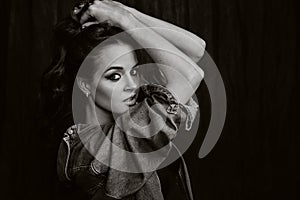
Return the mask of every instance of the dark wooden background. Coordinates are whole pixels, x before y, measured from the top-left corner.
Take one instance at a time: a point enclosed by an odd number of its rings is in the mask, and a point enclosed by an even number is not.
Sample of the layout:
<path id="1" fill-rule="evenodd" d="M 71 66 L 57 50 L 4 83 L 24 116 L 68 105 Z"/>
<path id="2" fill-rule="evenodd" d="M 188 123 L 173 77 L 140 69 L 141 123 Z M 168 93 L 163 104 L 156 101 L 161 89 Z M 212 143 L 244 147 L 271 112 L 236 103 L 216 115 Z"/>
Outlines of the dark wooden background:
<path id="1" fill-rule="evenodd" d="M 219 142 L 208 156 L 200 160 L 197 156 L 209 119 L 210 104 L 205 84 L 196 92 L 200 100 L 202 118 L 199 133 L 194 143 L 185 155 L 189 168 L 196 199 L 214 200 L 225 199 L 289 199 L 299 197 L 299 152 L 300 140 L 298 128 L 299 98 L 296 93 L 299 79 L 299 66 L 297 24 L 298 10 L 294 1 L 286 0 L 182 0 L 124 0 L 123 2 L 153 16 L 161 18 L 185 28 L 197 34 L 207 42 L 207 50 L 217 64 L 225 83 L 228 101 L 228 112 L 225 126 Z M 53 176 L 48 165 L 53 160 L 46 160 L 41 147 L 48 142 L 38 135 L 37 112 L 37 98 L 40 76 L 50 62 L 52 54 L 52 29 L 57 20 L 66 15 L 72 7 L 74 0 L 52 0 L 48 1 L 34 0 L 12 0 L 2 2 L 1 23 L 3 36 L 1 36 L 1 79 L 1 149 L 0 153 L 1 171 L 1 199 L 51 199 L 52 187 L 51 181 Z"/>

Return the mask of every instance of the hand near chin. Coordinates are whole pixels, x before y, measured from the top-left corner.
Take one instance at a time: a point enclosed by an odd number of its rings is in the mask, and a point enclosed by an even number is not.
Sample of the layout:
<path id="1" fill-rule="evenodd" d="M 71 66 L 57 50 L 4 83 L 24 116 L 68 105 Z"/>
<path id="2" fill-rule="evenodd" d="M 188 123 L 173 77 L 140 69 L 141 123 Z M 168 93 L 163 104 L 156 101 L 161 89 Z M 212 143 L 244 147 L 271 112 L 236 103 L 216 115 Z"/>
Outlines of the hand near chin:
<path id="1" fill-rule="evenodd" d="M 129 17 L 132 14 L 129 12 L 129 8 L 128 6 L 126 10 L 126 6 L 118 2 L 113 1 L 109 0 L 105 0 L 101 1 L 97 0 L 92 4 L 90 5 L 88 9 L 82 16 L 80 20 L 81 24 L 84 26 L 88 25 L 96 22 L 87 22 L 90 18 L 94 18 L 96 19 L 98 23 L 108 23 L 113 26 L 119 27 L 121 28 L 123 23 L 127 22 Z"/>

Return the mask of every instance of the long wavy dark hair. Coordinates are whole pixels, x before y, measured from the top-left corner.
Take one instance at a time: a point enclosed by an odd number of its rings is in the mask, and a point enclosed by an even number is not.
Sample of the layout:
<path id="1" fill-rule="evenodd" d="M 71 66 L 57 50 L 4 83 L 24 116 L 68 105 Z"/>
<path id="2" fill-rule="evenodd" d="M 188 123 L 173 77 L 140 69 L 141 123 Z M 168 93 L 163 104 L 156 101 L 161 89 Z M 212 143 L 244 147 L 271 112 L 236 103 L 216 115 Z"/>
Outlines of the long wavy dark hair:
<path id="1" fill-rule="evenodd" d="M 40 95 L 42 126 L 47 129 L 49 134 L 60 134 L 62 137 L 62 132 L 74 123 L 72 117 L 72 96 L 73 86 L 79 69 L 86 56 L 100 43 L 112 36 L 123 31 L 116 27 L 113 27 L 107 24 L 102 24 L 92 25 L 82 30 L 81 24 L 79 23 L 71 17 L 67 17 L 60 22 L 55 26 L 55 38 L 58 43 L 57 50 L 57 54 L 50 65 L 45 71 L 42 76 Z"/>
<path id="2" fill-rule="evenodd" d="M 56 42 L 56 46 L 54 50 L 55 54 L 51 63 L 42 75 L 39 97 L 40 102 L 39 107 L 39 117 L 40 133 L 42 147 L 46 149 L 42 149 L 44 157 L 42 162 L 50 171 L 46 181 L 54 183 L 55 187 L 55 191 L 53 195 L 58 199 L 74 199 L 78 195 L 73 192 L 68 192 L 69 188 L 67 188 L 58 181 L 56 172 L 56 158 L 58 149 L 64 133 L 67 129 L 74 124 L 72 109 L 72 95 L 74 88 L 78 84 L 75 84 L 76 77 L 82 63 L 85 59 L 95 47 L 112 36 L 123 32 L 123 30 L 105 23 L 91 25 L 83 29 L 81 23 L 71 14 L 59 22 L 54 28 L 54 39 Z M 162 84 L 166 84 L 166 79 L 162 72 L 157 68 L 146 68 L 141 68 L 141 72 L 143 79 L 149 82 L 154 82 Z M 154 62 L 144 49 L 135 50 L 139 65 Z M 85 98 L 82 92 L 77 93 Z M 151 73 L 146 71 L 151 69 Z M 105 46 L 103 50 L 105 51 Z M 146 76 L 151 74 L 151 76 Z"/>
<path id="3" fill-rule="evenodd" d="M 79 69 L 86 56 L 98 45 L 112 36 L 122 32 L 123 30 L 117 27 L 112 26 L 106 23 L 94 24 L 82 29 L 82 25 L 72 16 L 68 16 L 56 25 L 54 31 L 55 40 L 58 42 L 57 49 L 57 53 L 54 57 L 52 62 L 42 75 L 40 94 L 39 96 L 40 102 L 41 126 L 43 130 L 46 130 L 48 138 L 50 144 L 56 144 L 53 148 L 57 148 L 58 143 L 61 139 L 65 130 L 69 127 L 74 124 L 72 112 L 72 95 L 74 83 Z M 143 75 L 151 74 L 152 77 L 145 77 L 143 78 L 149 82 L 157 82 L 161 84 L 165 84 L 166 80 L 162 72 L 158 68 L 152 69 L 150 74 L 144 71 Z M 145 50 L 142 49 L 134 51 L 136 52 L 139 64 L 152 63 L 152 60 Z M 150 70 L 145 68 L 141 70 Z"/>

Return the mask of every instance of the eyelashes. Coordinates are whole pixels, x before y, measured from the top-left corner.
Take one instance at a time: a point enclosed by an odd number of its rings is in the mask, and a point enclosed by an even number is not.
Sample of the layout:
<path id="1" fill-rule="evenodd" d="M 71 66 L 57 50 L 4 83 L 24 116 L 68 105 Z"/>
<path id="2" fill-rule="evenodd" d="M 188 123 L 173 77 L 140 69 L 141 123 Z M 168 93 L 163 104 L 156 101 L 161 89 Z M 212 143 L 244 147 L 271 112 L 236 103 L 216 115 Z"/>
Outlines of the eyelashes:
<path id="1" fill-rule="evenodd" d="M 134 69 L 133 68 L 130 72 L 131 75 L 133 76 L 137 76 L 138 74 L 138 68 Z"/>
<path id="2" fill-rule="evenodd" d="M 113 73 L 107 76 L 104 77 L 107 79 L 115 82 L 121 79 L 122 75 L 121 73 Z M 130 70 L 130 75 L 133 76 L 138 76 L 139 74 L 139 72 L 137 68 L 133 69 Z"/>
<path id="3" fill-rule="evenodd" d="M 110 75 L 105 77 L 107 79 L 113 81 L 118 81 L 121 77 L 122 76 L 118 73 L 114 73 Z"/>

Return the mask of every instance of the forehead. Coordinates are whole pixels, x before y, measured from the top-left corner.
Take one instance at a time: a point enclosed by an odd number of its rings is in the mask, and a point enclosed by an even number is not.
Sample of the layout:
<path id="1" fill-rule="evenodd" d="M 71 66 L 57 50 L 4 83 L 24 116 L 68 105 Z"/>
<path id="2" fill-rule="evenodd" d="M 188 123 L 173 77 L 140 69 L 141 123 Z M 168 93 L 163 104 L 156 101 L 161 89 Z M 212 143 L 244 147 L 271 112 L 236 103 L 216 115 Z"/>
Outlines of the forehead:
<path id="1" fill-rule="evenodd" d="M 131 65 L 137 62 L 136 54 L 131 45 L 125 43 L 116 43 L 110 44 L 101 49 L 95 60 L 95 65 L 96 63 L 97 68 L 101 68 L 103 71 L 110 67 L 111 66 L 116 66 L 114 65 L 125 67 L 132 67 Z"/>

